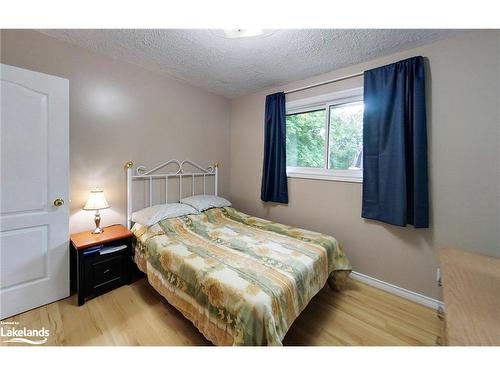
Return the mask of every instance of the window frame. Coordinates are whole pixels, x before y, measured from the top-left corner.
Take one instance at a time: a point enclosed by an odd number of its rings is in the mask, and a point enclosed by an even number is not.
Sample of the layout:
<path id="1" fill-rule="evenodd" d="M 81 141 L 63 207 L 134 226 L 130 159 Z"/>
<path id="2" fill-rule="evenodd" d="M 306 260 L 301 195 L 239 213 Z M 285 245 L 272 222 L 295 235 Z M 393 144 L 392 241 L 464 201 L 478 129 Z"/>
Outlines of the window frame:
<path id="1" fill-rule="evenodd" d="M 328 169 L 330 146 L 330 107 L 335 106 L 343 105 L 356 102 L 363 102 L 363 87 L 358 87 L 352 89 L 333 92 L 328 94 L 290 101 L 286 103 L 286 115 L 291 115 L 311 111 L 325 109 L 325 146 L 324 155 L 325 167 L 321 168 L 303 167 L 296 167 L 286 166 L 287 177 L 338 181 L 362 183 L 363 179 L 362 173 L 362 169 L 354 170 Z"/>

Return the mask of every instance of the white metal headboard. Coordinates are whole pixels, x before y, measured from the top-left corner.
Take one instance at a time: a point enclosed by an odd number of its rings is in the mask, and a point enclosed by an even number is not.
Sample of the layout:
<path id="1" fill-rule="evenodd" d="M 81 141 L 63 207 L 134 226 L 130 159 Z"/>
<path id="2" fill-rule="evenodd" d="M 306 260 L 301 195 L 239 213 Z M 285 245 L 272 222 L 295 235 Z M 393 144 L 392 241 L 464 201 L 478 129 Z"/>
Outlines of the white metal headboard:
<path id="1" fill-rule="evenodd" d="M 195 177 L 203 177 L 203 194 L 206 194 L 206 176 L 214 176 L 214 194 L 218 196 L 218 161 L 211 166 L 204 168 L 197 164 L 189 160 L 185 160 L 181 162 L 175 159 L 172 159 L 149 170 L 143 166 L 138 166 L 134 173 L 132 161 L 128 161 L 125 165 L 127 172 L 127 225 L 130 230 L 132 223 L 131 219 L 133 206 L 132 201 L 133 197 L 132 188 L 134 180 L 143 180 L 149 183 L 149 206 L 153 206 L 153 181 L 159 179 L 165 179 L 165 203 L 168 203 L 168 178 L 178 178 L 179 182 L 179 201 L 182 197 L 182 177 L 191 177 L 192 187 L 192 194 L 195 195 Z M 157 171 L 172 164 L 177 166 L 177 171 L 163 174 L 155 173 Z M 186 172 L 183 168 L 187 165 L 194 167 L 196 171 L 192 172 Z"/>

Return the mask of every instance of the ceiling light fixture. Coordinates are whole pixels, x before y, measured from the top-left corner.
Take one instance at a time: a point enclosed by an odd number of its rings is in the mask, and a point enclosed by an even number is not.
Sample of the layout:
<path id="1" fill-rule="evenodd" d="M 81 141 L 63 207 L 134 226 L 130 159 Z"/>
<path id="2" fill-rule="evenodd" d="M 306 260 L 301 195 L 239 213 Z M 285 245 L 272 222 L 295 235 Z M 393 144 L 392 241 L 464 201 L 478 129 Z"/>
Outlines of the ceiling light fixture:
<path id="1" fill-rule="evenodd" d="M 224 33 L 227 38 L 239 38 L 252 37 L 259 36 L 264 34 L 264 30 L 262 29 L 226 29 L 225 28 Z"/>

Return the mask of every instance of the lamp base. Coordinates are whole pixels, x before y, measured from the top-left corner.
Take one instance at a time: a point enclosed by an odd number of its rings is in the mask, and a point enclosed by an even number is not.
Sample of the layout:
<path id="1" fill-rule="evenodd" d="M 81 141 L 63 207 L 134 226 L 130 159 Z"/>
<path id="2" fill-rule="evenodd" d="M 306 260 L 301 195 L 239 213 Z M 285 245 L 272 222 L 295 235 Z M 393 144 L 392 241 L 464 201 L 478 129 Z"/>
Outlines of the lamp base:
<path id="1" fill-rule="evenodd" d="M 93 234 L 100 234 L 104 232 L 104 229 L 100 227 L 100 223 L 101 219 L 100 215 L 99 210 L 96 210 L 95 217 L 94 219 L 96 227 L 92 233 Z"/>
<path id="2" fill-rule="evenodd" d="M 90 233 L 95 234 L 100 234 L 104 232 L 104 229 L 99 227 L 97 227 Z"/>

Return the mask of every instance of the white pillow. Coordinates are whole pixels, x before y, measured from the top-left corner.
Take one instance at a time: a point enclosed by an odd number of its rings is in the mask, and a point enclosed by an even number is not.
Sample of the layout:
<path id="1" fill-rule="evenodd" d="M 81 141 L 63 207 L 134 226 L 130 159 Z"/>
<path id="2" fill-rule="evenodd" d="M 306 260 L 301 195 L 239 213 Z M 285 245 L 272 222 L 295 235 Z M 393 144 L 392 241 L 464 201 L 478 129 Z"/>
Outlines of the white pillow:
<path id="1" fill-rule="evenodd" d="M 170 204 L 162 204 L 151 206 L 135 212 L 132 215 L 132 221 L 147 226 L 153 225 L 161 220 L 168 218 L 173 218 L 190 214 L 201 214 L 197 210 L 190 206 L 185 204 L 177 203 L 172 203 Z"/>
<path id="2" fill-rule="evenodd" d="M 193 207 L 200 212 L 206 210 L 210 208 L 231 206 L 231 202 L 221 197 L 212 195 L 196 195 L 181 199 L 181 203 L 189 205 Z"/>

